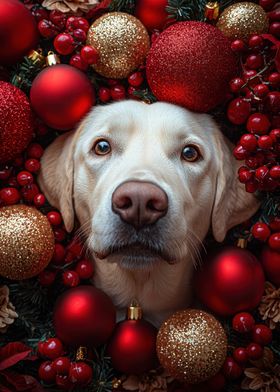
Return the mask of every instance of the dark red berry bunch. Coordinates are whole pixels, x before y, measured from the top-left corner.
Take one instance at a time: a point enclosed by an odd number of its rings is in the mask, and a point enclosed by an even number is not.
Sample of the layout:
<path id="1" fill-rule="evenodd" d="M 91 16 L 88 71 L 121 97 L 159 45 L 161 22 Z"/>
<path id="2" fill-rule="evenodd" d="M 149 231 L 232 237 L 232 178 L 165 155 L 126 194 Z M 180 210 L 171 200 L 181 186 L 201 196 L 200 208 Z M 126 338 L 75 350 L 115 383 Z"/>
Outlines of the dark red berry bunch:
<path id="1" fill-rule="evenodd" d="M 277 217 L 277 216 L 270 219 L 269 223 L 259 222 L 258 222 L 252 226 L 251 232 L 254 238 L 260 241 L 264 242 L 268 242 L 269 247 L 274 250 L 276 251 L 280 251 L 280 217 Z"/>

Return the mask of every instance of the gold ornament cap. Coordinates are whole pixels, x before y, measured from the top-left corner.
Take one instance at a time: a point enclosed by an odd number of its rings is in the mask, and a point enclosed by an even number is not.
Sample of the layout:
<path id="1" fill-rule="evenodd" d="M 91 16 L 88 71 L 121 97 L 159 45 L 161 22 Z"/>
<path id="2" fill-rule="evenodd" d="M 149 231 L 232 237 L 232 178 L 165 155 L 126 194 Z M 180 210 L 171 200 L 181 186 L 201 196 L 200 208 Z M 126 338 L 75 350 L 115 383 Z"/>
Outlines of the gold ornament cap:
<path id="1" fill-rule="evenodd" d="M 76 356 L 76 361 L 82 361 L 86 360 L 87 356 L 87 348 L 83 346 L 81 346 L 77 349 Z"/>
<path id="2" fill-rule="evenodd" d="M 58 55 L 51 51 L 49 51 L 47 56 L 46 59 L 46 64 L 47 66 L 51 66 L 56 65 L 61 63 L 60 59 Z"/>
<path id="3" fill-rule="evenodd" d="M 237 247 L 242 249 L 246 249 L 247 247 L 247 242 L 248 242 L 246 238 L 239 238 L 237 242 Z"/>
<path id="4" fill-rule="evenodd" d="M 219 15 L 219 4 L 216 0 L 215 2 L 208 2 L 205 7 L 205 11 L 204 15 L 207 20 L 211 21 L 215 21 L 218 19 Z"/>
<path id="5" fill-rule="evenodd" d="M 127 319 L 130 320 L 138 320 L 142 319 L 142 309 L 139 304 L 136 300 L 133 300 L 127 310 Z"/>
<path id="6" fill-rule="evenodd" d="M 42 50 L 40 49 L 36 50 L 31 50 L 28 55 L 28 58 L 32 60 L 35 64 L 38 64 L 42 66 L 42 67 L 45 66 L 46 62 L 46 58 L 45 57 L 42 53 Z"/>

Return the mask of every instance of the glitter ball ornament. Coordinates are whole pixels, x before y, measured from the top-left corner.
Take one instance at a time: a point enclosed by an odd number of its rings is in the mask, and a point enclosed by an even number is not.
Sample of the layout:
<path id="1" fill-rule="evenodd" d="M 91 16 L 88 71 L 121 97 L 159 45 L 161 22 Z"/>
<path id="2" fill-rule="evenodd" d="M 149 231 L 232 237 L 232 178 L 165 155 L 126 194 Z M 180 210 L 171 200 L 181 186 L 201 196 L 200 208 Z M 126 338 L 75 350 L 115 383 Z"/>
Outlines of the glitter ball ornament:
<path id="1" fill-rule="evenodd" d="M 9 65 L 14 64 L 25 55 L 33 48 L 35 48 L 38 40 L 38 33 L 35 19 L 27 8 L 19 0 L 0 0 L 0 7 L 0 65 Z"/>
<path id="2" fill-rule="evenodd" d="M 241 3 L 236 3 L 226 8 L 220 16 L 216 26 L 224 33 L 225 37 L 226 36 L 232 40 L 237 39 L 241 39 L 246 41 L 254 34 L 258 35 L 267 32 L 269 27 L 269 22 L 268 17 L 266 13 L 263 8 L 259 5 L 251 2 L 239 2 Z"/>
<path id="3" fill-rule="evenodd" d="M 38 274 L 48 265 L 52 257 L 54 249 L 54 236 L 50 225 L 46 217 L 40 212 L 37 209 L 23 205 L 14 205 L 0 208 L 0 275 L 10 279 L 18 280 L 30 278 Z"/>
<path id="4" fill-rule="evenodd" d="M 229 82 L 237 72 L 237 61 L 235 56 L 230 47 L 230 41 L 222 34 L 220 30 L 213 26 L 202 22 L 190 21 L 192 22 L 179 22 L 171 26 L 162 32 L 153 44 L 147 58 L 147 80 L 152 91 L 159 100 L 166 101 L 184 106 L 189 109 L 201 112 L 210 110 L 223 101 L 228 90 Z"/>
<path id="5" fill-rule="evenodd" d="M 61 130 L 68 130 L 74 127 L 90 109 L 94 105 L 95 101 L 94 90 L 89 80 L 84 73 L 73 67 L 65 64 L 59 64 L 48 67 L 39 73 L 33 82 L 30 93 L 30 99 L 33 108 L 46 124 L 53 128 Z"/>
<path id="6" fill-rule="evenodd" d="M 26 96 L 21 90 L 9 83 L 0 81 L 0 165 L 14 158 L 26 148 L 32 137 L 33 129 L 34 131 L 33 117 L 29 102 Z"/>
<path id="7" fill-rule="evenodd" d="M 144 62 L 149 49 L 149 37 L 145 28 L 139 20 L 133 16 L 126 13 L 116 12 L 106 14 L 99 18 L 93 23 L 88 32 L 87 43 L 97 49 L 99 56 L 97 63 L 92 65 L 96 72 L 108 78 L 120 79 L 125 78 L 140 65 Z"/>
<path id="8" fill-rule="evenodd" d="M 177 312 L 164 322 L 159 331 L 157 339 L 157 352 L 160 363 L 166 369 L 169 374 L 177 379 L 192 384 L 200 383 L 215 375 L 221 368 L 226 357 L 227 347 L 227 338 L 222 326 L 213 316 L 203 311 L 194 309 L 190 309 Z"/>

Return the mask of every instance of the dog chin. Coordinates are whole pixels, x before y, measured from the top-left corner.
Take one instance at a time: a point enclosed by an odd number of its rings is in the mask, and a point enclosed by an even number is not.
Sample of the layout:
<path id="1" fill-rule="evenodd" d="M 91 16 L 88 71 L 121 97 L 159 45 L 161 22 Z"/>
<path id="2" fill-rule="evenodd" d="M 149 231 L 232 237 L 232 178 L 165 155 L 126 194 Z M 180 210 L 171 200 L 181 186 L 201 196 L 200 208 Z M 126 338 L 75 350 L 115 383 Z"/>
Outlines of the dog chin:
<path id="1" fill-rule="evenodd" d="M 108 256 L 107 261 L 111 263 L 117 263 L 121 268 L 129 270 L 151 270 L 164 261 L 161 257 L 154 255 L 155 256 L 143 254 L 133 255 L 121 254 L 121 253 L 117 255 L 116 254 L 112 254 Z"/>

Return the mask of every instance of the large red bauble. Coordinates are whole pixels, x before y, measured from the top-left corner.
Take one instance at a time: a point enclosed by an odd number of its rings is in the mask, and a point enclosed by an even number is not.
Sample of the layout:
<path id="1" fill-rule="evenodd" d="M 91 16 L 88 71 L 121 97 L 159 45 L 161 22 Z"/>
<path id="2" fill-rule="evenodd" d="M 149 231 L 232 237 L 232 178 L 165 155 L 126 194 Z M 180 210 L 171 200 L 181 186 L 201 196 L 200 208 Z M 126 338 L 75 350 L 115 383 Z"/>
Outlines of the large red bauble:
<path id="1" fill-rule="evenodd" d="M 162 30 L 166 24 L 168 18 L 168 14 L 166 8 L 168 4 L 168 0 L 138 0 L 136 4 L 136 8 L 135 15 L 143 24 L 148 30 L 158 29 Z"/>
<path id="2" fill-rule="evenodd" d="M 0 81 L 0 165 L 14 158 L 25 149 L 31 140 L 34 128 L 34 121 L 29 102 L 25 94 L 21 90 L 9 83 Z"/>
<path id="3" fill-rule="evenodd" d="M 92 286 L 85 285 L 77 287 L 69 290 L 62 295 L 57 301 L 55 307 L 53 316 L 54 328 L 57 336 L 66 344 L 72 346 L 98 346 L 105 343 L 109 338 L 112 333 L 115 326 L 116 312 L 113 304 L 108 296 L 100 290 Z"/>
<path id="4" fill-rule="evenodd" d="M 210 309 L 216 313 L 223 316 L 231 315 L 244 310 L 252 309 L 258 305 L 261 299 L 264 289 L 264 284 L 265 280 L 263 270 L 260 263 L 253 254 L 246 250 L 231 247 L 224 249 L 208 259 L 205 264 L 202 270 L 197 273 L 196 280 L 196 292 L 199 299 Z"/>
<path id="5" fill-rule="evenodd" d="M 18 0 L 0 0 L 0 7 L 0 65 L 10 65 L 15 63 L 28 53 L 29 50 L 36 47 L 38 39 L 38 34 L 36 22 L 30 11 Z"/>
<path id="6" fill-rule="evenodd" d="M 201 22 L 189 21 L 191 22 L 179 22 L 174 24 L 162 32 L 153 44 L 148 55 L 147 62 L 147 79 L 150 87 L 157 99 L 181 105 L 192 110 L 202 112 L 207 111 L 213 108 L 224 100 L 229 88 L 229 82 L 237 72 L 237 61 L 235 55 L 232 51 L 230 46 L 230 42 L 219 29 L 211 25 Z"/>
<path id="7" fill-rule="evenodd" d="M 156 346 L 157 329 L 153 325 L 142 319 L 138 320 L 126 320 L 118 323 L 108 345 L 108 353 L 112 360 L 113 367 L 119 371 L 126 374 L 141 374 L 156 367 L 157 363 Z"/>
<path id="8" fill-rule="evenodd" d="M 269 280 L 275 285 L 280 287 L 280 252 L 279 252 L 268 247 L 265 247 L 262 252 L 261 257 L 261 262 L 266 275 Z"/>
<path id="9" fill-rule="evenodd" d="M 33 82 L 30 93 L 30 97 L 32 106 L 36 112 L 44 121 L 48 125 L 53 128 L 61 130 L 68 130 L 74 127 L 90 109 L 94 105 L 95 101 L 94 90 L 89 80 L 84 73 L 69 65 L 59 64 L 60 65 L 51 66 L 40 72 Z"/>

